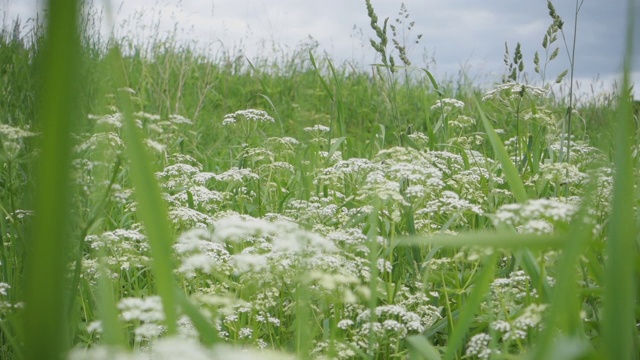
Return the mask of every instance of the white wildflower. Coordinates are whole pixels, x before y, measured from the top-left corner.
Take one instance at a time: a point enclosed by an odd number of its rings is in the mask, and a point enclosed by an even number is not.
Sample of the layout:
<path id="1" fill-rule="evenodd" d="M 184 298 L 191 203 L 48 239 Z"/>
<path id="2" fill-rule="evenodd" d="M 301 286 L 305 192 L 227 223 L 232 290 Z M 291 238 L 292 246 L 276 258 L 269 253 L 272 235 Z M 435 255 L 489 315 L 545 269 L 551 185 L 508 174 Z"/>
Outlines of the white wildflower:
<path id="1" fill-rule="evenodd" d="M 512 82 L 501 84 L 494 89 L 486 93 L 485 94 L 482 99 L 484 101 L 494 98 L 501 98 L 503 95 L 507 98 L 514 98 L 526 93 L 532 96 L 536 97 L 540 97 L 544 96 L 547 92 L 547 90 L 543 88 L 532 86 L 527 84 L 523 84 Z"/>
<path id="2" fill-rule="evenodd" d="M 193 123 L 193 121 L 187 118 L 180 115 L 174 114 L 169 116 L 169 120 L 174 124 L 185 124 L 192 125 Z"/>
<path id="3" fill-rule="evenodd" d="M 98 333 L 102 333 L 103 331 L 103 329 L 102 322 L 98 320 L 99 321 L 94 321 L 89 323 L 87 326 L 87 331 L 89 334 Z"/>
<path id="4" fill-rule="evenodd" d="M 116 112 L 118 113 L 109 114 L 101 116 L 89 115 L 90 119 L 94 118 L 97 119 L 96 123 L 102 125 L 109 126 L 118 129 L 122 127 L 123 123 L 124 117 L 122 113 Z"/>
<path id="5" fill-rule="evenodd" d="M 15 140 L 28 137 L 33 137 L 39 134 L 6 124 L 0 124 L 0 138 L 3 137 L 9 140 Z"/>
<path id="6" fill-rule="evenodd" d="M 164 326 L 153 323 L 144 323 L 134 328 L 134 334 L 136 341 L 140 342 L 140 341 L 158 338 L 164 333 L 166 329 Z"/>
<path id="7" fill-rule="evenodd" d="M 0 295 L 5 296 L 7 296 L 7 290 L 11 288 L 11 287 L 8 283 L 0 282 Z"/>
<path id="8" fill-rule="evenodd" d="M 223 173 L 216 176 L 217 180 L 222 182 L 235 183 L 235 184 L 239 183 L 241 184 L 247 181 L 253 180 L 257 180 L 261 177 L 259 175 L 254 173 L 251 169 L 245 168 L 241 169 L 237 168 L 233 168 Z"/>
<path id="9" fill-rule="evenodd" d="M 431 110 L 434 111 L 441 111 L 445 114 L 449 113 L 454 108 L 459 108 L 457 109 L 463 108 L 465 104 L 461 101 L 456 99 L 446 98 L 444 98 L 440 100 L 437 100 L 435 104 L 431 106 Z"/>
<path id="10" fill-rule="evenodd" d="M 166 146 L 156 141 L 149 139 L 145 139 L 145 144 L 152 150 L 157 153 L 164 153 L 165 149 L 166 151 Z"/>
<path id="11" fill-rule="evenodd" d="M 225 115 L 222 125 L 231 125 L 237 123 L 240 119 L 245 119 L 252 122 L 261 123 L 269 122 L 274 123 L 275 121 L 268 113 L 262 110 L 250 109 L 245 110 L 240 110 L 230 114 Z"/>
<path id="12" fill-rule="evenodd" d="M 328 132 L 330 131 L 330 128 L 323 125 L 318 124 L 311 127 L 307 127 L 303 128 L 303 131 L 310 132 L 315 132 L 319 133 Z"/>
<path id="13" fill-rule="evenodd" d="M 118 303 L 117 306 L 120 311 L 120 315 L 124 321 L 133 321 L 137 320 L 143 322 L 153 322 L 151 323 L 159 322 L 164 320 L 164 313 L 162 309 L 162 303 L 159 296 L 151 296 L 144 298 L 137 298 L 133 297 L 121 299 Z"/>
<path id="14" fill-rule="evenodd" d="M 242 327 L 238 333 L 240 339 L 247 338 L 251 338 L 253 335 L 253 329 L 246 327 L 243 328 Z"/>
<path id="15" fill-rule="evenodd" d="M 352 320 L 348 319 L 344 319 L 340 321 L 339 321 L 337 325 L 337 327 L 343 330 L 345 330 L 350 327 L 354 325 L 354 323 Z"/>
<path id="16" fill-rule="evenodd" d="M 161 119 L 160 115 L 148 113 L 146 112 L 140 111 L 135 113 L 134 112 L 134 117 L 144 119 L 142 120 L 157 121 Z"/>
<path id="17" fill-rule="evenodd" d="M 178 227 L 207 227 L 213 223 L 213 219 L 209 216 L 198 211 L 187 207 L 178 207 L 170 210 L 169 213 L 169 218 L 174 225 Z"/>
<path id="18" fill-rule="evenodd" d="M 486 360 L 490 358 L 493 352 L 489 347 L 491 341 L 491 337 L 488 334 L 482 333 L 474 335 L 467 344 L 466 351 L 466 355 L 471 356 L 475 356 L 479 359 Z"/>

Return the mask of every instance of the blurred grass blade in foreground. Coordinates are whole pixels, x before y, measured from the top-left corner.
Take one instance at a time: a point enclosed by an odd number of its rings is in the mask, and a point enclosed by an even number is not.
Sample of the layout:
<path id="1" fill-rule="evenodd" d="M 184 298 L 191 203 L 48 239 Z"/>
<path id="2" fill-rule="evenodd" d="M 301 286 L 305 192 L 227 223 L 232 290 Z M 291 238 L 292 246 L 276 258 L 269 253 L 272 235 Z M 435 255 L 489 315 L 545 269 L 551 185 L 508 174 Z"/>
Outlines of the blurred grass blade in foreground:
<path id="1" fill-rule="evenodd" d="M 162 198 L 159 186 L 154 176 L 151 159 L 142 139 L 142 135 L 136 126 L 133 116 L 134 110 L 129 91 L 126 90 L 126 76 L 121 68 L 122 58 L 119 48 L 114 47 L 109 54 L 119 89 L 117 93 L 118 104 L 124 116 L 124 128 L 127 154 L 131 163 L 131 175 L 138 204 L 137 213 L 143 225 L 149 240 L 152 256 L 151 267 L 154 277 L 156 289 L 162 300 L 163 310 L 166 318 L 167 334 L 172 336 L 177 330 L 177 324 L 176 295 L 174 291 L 176 285 L 173 276 L 173 262 L 171 246 L 173 242 L 173 231 L 169 225 L 167 207 Z"/>
<path id="2" fill-rule="evenodd" d="M 76 0 L 58 1 L 50 0 L 48 4 L 47 28 L 44 45 L 37 59 L 40 74 L 41 86 L 38 96 L 38 117 L 41 134 L 35 194 L 33 201 L 36 215 L 31 231 L 31 242 L 28 248 L 25 271 L 24 298 L 26 305 L 22 333 L 26 359 L 61 359 L 70 344 L 70 328 L 65 310 L 70 297 L 66 276 L 69 248 L 71 219 L 70 214 L 70 136 L 77 113 L 77 95 L 79 76 L 79 37 L 77 33 L 77 4 Z"/>
<path id="3" fill-rule="evenodd" d="M 636 299 L 635 300 L 637 281 L 635 267 L 637 259 L 636 228 L 634 202 L 634 193 L 635 171 L 632 160 L 631 152 L 634 143 L 632 139 L 634 120 L 631 104 L 631 88 L 630 77 L 634 43 L 633 38 L 636 9 L 634 5 L 637 1 L 629 0 L 627 12 L 628 16 L 626 49 L 623 78 L 616 118 L 616 129 L 615 133 L 613 201 L 609 224 L 609 237 L 606 243 L 606 264 L 603 299 L 602 332 L 604 343 L 604 359 L 628 359 L 637 358 L 637 349 L 634 345 L 633 337 L 637 338 L 637 327 L 634 320 Z"/>

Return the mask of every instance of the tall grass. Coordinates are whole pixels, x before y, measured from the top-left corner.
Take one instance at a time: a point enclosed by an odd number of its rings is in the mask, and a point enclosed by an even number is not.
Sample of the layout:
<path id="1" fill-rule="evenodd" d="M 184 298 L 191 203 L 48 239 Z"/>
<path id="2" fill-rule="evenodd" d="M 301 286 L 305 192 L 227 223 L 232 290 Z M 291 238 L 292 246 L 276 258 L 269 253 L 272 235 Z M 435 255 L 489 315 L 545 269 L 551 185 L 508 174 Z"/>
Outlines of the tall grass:
<path id="1" fill-rule="evenodd" d="M 38 160 L 33 208 L 37 214 L 31 227 L 25 257 L 24 289 L 17 289 L 23 292 L 26 306 L 20 340 L 24 347 L 22 352 L 27 359 L 61 358 L 71 344 L 70 320 L 66 315 L 66 306 L 74 292 L 68 288 L 66 269 L 73 238 L 71 214 L 70 162 L 71 156 L 70 136 L 78 117 L 77 106 L 77 95 L 80 76 L 78 71 L 79 51 L 79 39 L 76 26 L 78 11 L 76 1 L 50 3 L 50 12 L 42 52 L 37 60 L 42 82 L 40 88 L 37 114 L 42 135 L 39 147 L 41 153 Z"/>
<path id="2" fill-rule="evenodd" d="M 509 81 L 487 91 L 438 81 L 428 69 L 412 69 L 401 41 L 387 32 L 388 19 L 380 21 L 371 2 L 366 7 L 376 39 L 370 42 L 382 61 L 373 67 L 373 75 L 318 54 L 315 45 L 303 46 L 282 59 L 245 59 L 240 53 L 208 58 L 171 37 L 140 46 L 130 40 L 90 38 L 89 18 L 79 12 L 75 1 L 50 1 L 46 24 L 29 43 L 3 33 L 0 39 L 3 77 L 0 137 L 0 204 L 3 214 L 0 224 L 0 359 L 91 358 L 120 355 L 231 358 L 248 354 L 253 358 L 482 359 L 541 358 L 637 359 L 638 288 L 637 153 L 629 78 L 633 39 L 629 30 L 622 89 L 606 104 L 591 102 L 575 110 L 608 118 L 616 107 L 615 149 L 595 149 L 606 121 L 585 117 L 585 127 L 572 127 L 571 151 L 560 157 L 570 138 L 564 132 L 565 98 L 552 98 L 547 89 Z M 524 79 L 520 48 L 512 66 L 513 81 Z"/>

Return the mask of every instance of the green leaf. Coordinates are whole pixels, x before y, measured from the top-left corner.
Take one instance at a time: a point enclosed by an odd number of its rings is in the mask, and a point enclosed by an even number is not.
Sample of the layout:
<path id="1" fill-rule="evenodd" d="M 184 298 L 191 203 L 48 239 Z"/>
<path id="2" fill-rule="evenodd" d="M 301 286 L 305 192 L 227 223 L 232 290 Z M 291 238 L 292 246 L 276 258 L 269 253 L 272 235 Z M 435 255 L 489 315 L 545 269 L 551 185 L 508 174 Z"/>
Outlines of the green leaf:
<path id="1" fill-rule="evenodd" d="M 329 150 L 327 157 L 327 161 L 331 158 L 334 153 L 339 149 L 341 145 L 346 139 L 346 137 L 340 137 L 334 141 Z"/>
<path id="2" fill-rule="evenodd" d="M 444 358 L 446 360 L 452 359 L 461 347 L 464 339 L 467 334 L 476 313 L 479 309 L 482 302 L 489 291 L 490 284 L 494 277 L 494 273 L 498 255 L 497 251 L 484 261 L 483 267 L 474 282 L 468 298 L 459 306 L 462 308 L 458 321 L 454 326 L 453 330 L 449 338 Z"/>
<path id="3" fill-rule="evenodd" d="M 315 59 L 311 50 L 309 50 L 309 54 L 310 60 L 317 76 L 326 92 L 332 101 L 334 101 L 334 95 L 330 88 L 322 76 L 317 66 Z"/>
<path id="4" fill-rule="evenodd" d="M 443 96 L 444 94 L 439 88 L 439 87 L 436 80 L 432 73 L 428 70 L 424 68 L 420 69 L 423 70 L 427 75 L 434 89 L 439 96 Z"/>
<path id="5" fill-rule="evenodd" d="M 501 165 L 507 181 L 513 194 L 515 197 L 517 202 L 522 203 L 527 201 L 528 197 L 522 181 L 516 168 L 509 156 L 509 155 L 490 122 L 481 108 L 477 99 L 476 100 L 477 108 L 486 132 L 494 151 L 495 155 L 498 159 Z"/>
<path id="6" fill-rule="evenodd" d="M 186 297 L 184 293 L 177 289 L 175 292 L 177 301 L 183 311 L 189 318 L 200 335 L 200 338 L 204 345 L 209 346 L 215 344 L 218 340 L 217 331 L 213 325 L 207 320 L 193 303 Z"/>
<path id="7" fill-rule="evenodd" d="M 535 248 L 539 249 L 552 248 L 557 248 L 563 246 L 565 239 L 562 235 L 556 234 L 546 235 L 524 234 L 518 234 L 511 232 L 497 232 L 486 230 L 487 231 L 465 232 L 454 235 L 420 235 L 401 237 L 398 240 L 398 246 L 409 246 L 432 245 L 458 247 L 465 246 L 483 246 L 510 249 Z"/>
<path id="8" fill-rule="evenodd" d="M 409 358 L 412 360 L 441 360 L 440 352 L 422 335 L 414 335 L 406 338 L 408 344 L 409 352 Z"/>
<path id="9" fill-rule="evenodd" d="M 270 94 L 270 92 L 266 85 L 263 81 L 261 75 L 260 77 L 259 71 L 249 59 L 245 57 L 245 58 L 249 64 L 249 65 L 256 75 L 257 78 L 260 84 L 262 89 L 265 94 Z"/>
<path id="10" fill-rule="evenodd" d="M 636 179 L 631 152 L 634 144 L 634 138 L 636 134 L 635 121 L 631 104 L 631 84 L 630 79 L 632 58 L 633 30 L 633 1 L 629 1 L 629 9 L 626 50 L 622 88 L 615 117 L 616 121 L 614 159 L 614 178 L 612 207 L 609 223 L 609 235 L 605 248 L 606 268 L 604 282 L 602 328 L 604 359 L 630 359 L 637 358 L 637 348 L 634 348 L 634 338 L 637 342 L 637 328 L 635 322 L 636 310 L 636 289 L 638 285 L 637 273 L 635 269 L 638 257 L 636 240 L 638 235 L 635 215 L 636 211 L 635 204 L 637 197 L 634 187 Z"/>
<path id="11" fill-rule="evenodd" d="M 258 94 L 259 96 L 263 98 L 268 102 L 275 114 L 277 120 L 280 125 L 283 134 L 284 136 L 284 126 L 278 111 L 277 110 L 277 109 L 270 98 L 267 95 L 263 94 Z"/>
<path id="12" fill-rule="evenodd" d="M 75 327 L 70 324 L 66 307 L 72 296 L 76 297 L 76 288 L 69 290 L 68 273 L 72 219 L 69 200 L 72 196 L 70 175 L 71 153 L 71 133 L 78 116 L 78 97 L 80 78 L 80 40 L 77 27 L 78 17 L 78 1 L 54 1 L 50 0 L 47 5 L 46 31 L 42 47 L 38 46 L 36 64 L 39 72 L 37 116 L 42 134 L 39 140 L 39 154 L 37 158 L 35 185 L 35 194 L 31 195 L 33 209 L 37 215 L 31 224 L 24 271 L 24 288 L 20 280 L 17 290 L 27 305 L 22 318 L 22 344 L 26 359 L 38 360 L 61 357 L 70 347 L 70 335 Z"/>
<path id="13" fill-rule="evenodd" d="M 582 309 L 582 303 L 579 292 L 576 268 L 580 257 L 584 252 L 592 235 L 594 224 L 588 220 L 589 212 L 592 207 L 592 193 L 596 190 L 592 188 L 587 192 L 588 196 L 583 199 L 579 212 L 575 216 L 571 229 L 564 244 L 558 263 L 556 271 L 556 284 L 553 289 L 550 303 L 551 307 L 542 335 L 539 339 L 537 346 L 534 352 L 534 359 L 563 358 L 558 356 L 557 351 L 553 347 L 558 335 L 558 329 L 563 334 L 572 338 L 579 336 L 582 324 L 580 313 Z"/>
<path id="14" fill-rule="evenodd" d="M 106 345 L 120 347 L 124 348 L 127 344 L 124 335 L 124 327 L 120 320 L 116 303 L 114 296 L 113 282 L 107 277 L 107 271 L 104 259 L 104 251 L 101 251 L 100 257 L 99 272 L 97 280 L 98 289 L 98 308 L 103 330 L 102 337 L 102 343 Z"/>
<path id="15" fill-rule="evenodd" d="M 162 300 L 168 336 L 177 333 L 177 315 L 175 293 L 175 280 L 173 276 L 173 260 L 172 253 L 173 231 L 169 225 L 167 206 L 162 197 L 160 187 L 156 180 L 151 164 L 153 163 L 147 149 L 142 140 L 142 136 L 133 119 L 133 105 L 128 92 L 117 91 L 118 104 L 124 116 L 124 138 L 126 145 L 126 152 L 131 163 L 130 171 L 133 182 L 135 197 L 138 203 L 137 213 L 143 225 L 149 241 L 152 257 L 151 266 L 157 291 Z M 110 53 L 110 59 L 118 86 L 123 87 L 127 85 L 123 68 L 116 65 L 121 63 L 122 59 L 118 48 L 114 48 Z"/>

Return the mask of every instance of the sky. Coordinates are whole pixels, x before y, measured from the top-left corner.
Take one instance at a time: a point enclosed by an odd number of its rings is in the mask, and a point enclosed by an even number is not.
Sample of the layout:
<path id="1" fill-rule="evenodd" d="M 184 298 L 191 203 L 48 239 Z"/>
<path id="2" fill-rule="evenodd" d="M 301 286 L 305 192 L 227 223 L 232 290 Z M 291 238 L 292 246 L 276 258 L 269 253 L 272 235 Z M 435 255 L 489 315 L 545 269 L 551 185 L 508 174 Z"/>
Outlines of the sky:
<path id="1" fill-rule="evenodd" d="M 102 18 L 102 30 L 106 35 L 111 27 L 117 35 L 145 39 L 174 33 L 177 40 L 197 45 L 204 53 L 216 56 L 223 52 L 234 53 L 240 52 L 248 58 L 277 57 L 316 42 L 318 54 L 326 54 L 336 63 L 348 62 L 361 68 L 380 61 L 369 44 L 369 39 L 376 36 L 371 27 L 364 0 L 125 0 L 111 0 L 111 16 Z M 533 72 L 533 57 L 535 50 L 543 54 L 542 39 L 551 21 L 545 0 L 371 0 L 381 24 L 386 16 L 394 24 L 404 2 L 409 18 L 399 25 L 399 40 L 405 42 L 414 67 L 427 68 L 439 78 L 456 79 L 463 73 L 475 82 L 497 82 L 506 71 L 503 59 L 506 42 L 512 53 L 518 41 L 522 46 L 525 68 L 533 81 L 541 78 Z M 581 2 L 578 18 L 575 59 L 575 74 L 580 91 L 590 93 L 610 90 L 614 81 L 620 80 L 626 29 L 626 0 L 555 0 L 556 10 L 565 22 L 564 29 L 568 48 L 572 47 L 575 7 Z M 34 16 L 41 3 L 36 0 L 0 0 L 0 15 L 7 20 L 19 15 L 23 21 Z M 556 43 L 560 48 L 560 53 L 547 70 L 547 80 L 553 80 L 563 70 L 570 67 L 569 57 L 561 36 Z M 635 82 L 640 83 L 640 24 L 636 24 L 635 34 L 636 46 L 633 63 Z M 636 4 L 636 18 L 640 19 L 640 4 Z M 409 22 L 416 22 L 409 32 L 406 28 Z M 423 34 L 418 44 L 414 42 L 419 34 Z M 95 1 L 97 7 L 105 1 Z"/>

